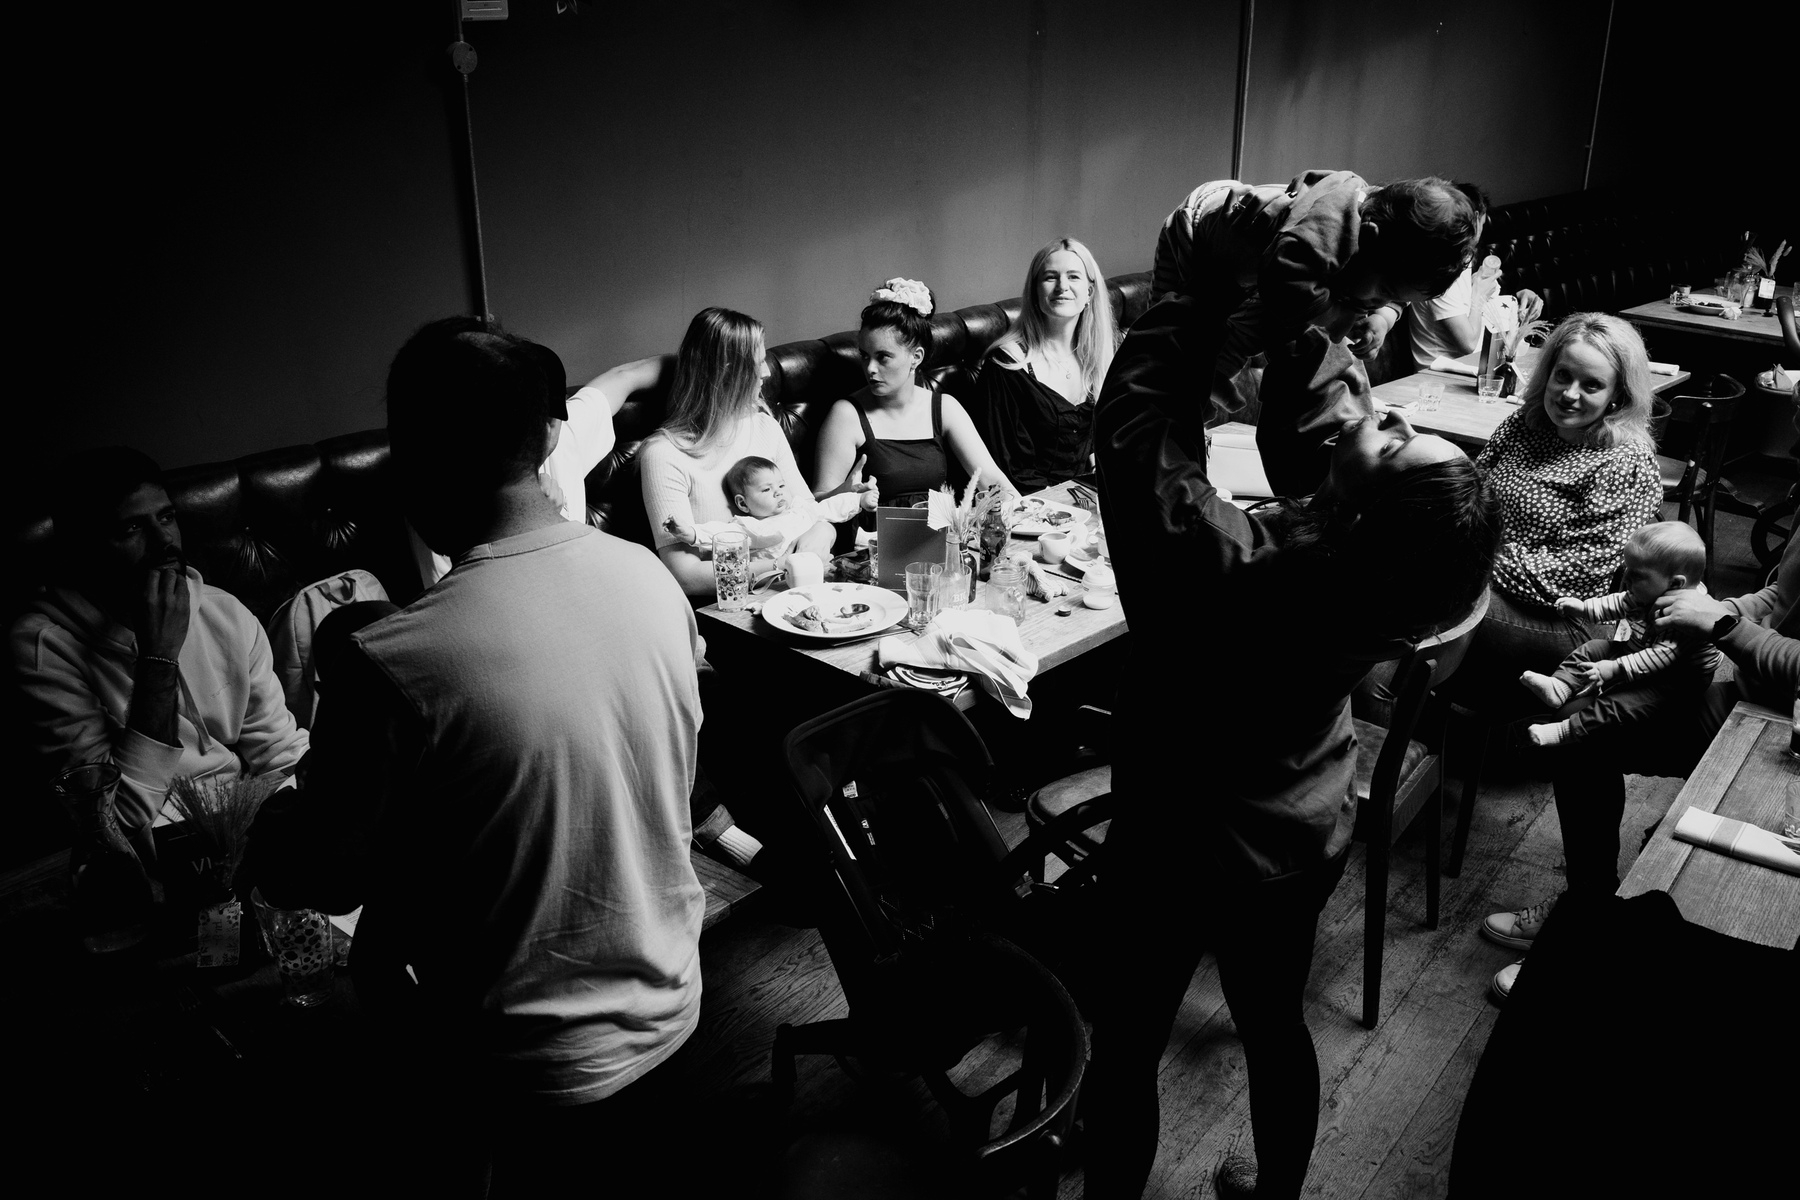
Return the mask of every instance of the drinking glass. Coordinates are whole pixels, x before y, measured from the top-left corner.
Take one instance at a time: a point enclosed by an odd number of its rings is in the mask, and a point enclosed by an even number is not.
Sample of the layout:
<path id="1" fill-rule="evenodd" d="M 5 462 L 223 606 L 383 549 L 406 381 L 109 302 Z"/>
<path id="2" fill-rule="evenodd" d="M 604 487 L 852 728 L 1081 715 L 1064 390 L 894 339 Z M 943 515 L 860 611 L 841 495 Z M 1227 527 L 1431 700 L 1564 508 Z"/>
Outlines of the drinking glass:
<path id="1" fill-rule="evenodd" d="M 321 1003 L 328 998 L 332 989 L 335 958 L 331 925 L 325 913 L 304 909 L 278 909 L 267 903 L 259 889 L 253 889 L 251 899 L 270 955 L 275 960 L 284 991 L 286 1003 L 298 1007 L 310 1007 Z"/>
<path id="2" fill-rule="evenodd" d="M 1423 412 L 1434 412 L 1439 410 L 1444 392 L 1444 384 L 1441 380 L 1425 379 L 1419 382 L 1417 392 L 1419 408 Z"/>
<path id="3" fill-rule="evenodd" d="M 77 921 L 84 948 L 91 953 L 108 953 L 139 944 L 146 938 L 155 897 L 142 863 L 119 824 L 114 798 L 122 773 L 113 762 L 79 764 L 60 773 L 52 783 L 52 792 L 74 823 L 77 838 L 71 860 Z"/>
<path id="4" fill-rule="evenodd" d="M 1024 562 L 1017 560 L 995 562 L 990 570 L 989 579 L 984 595 L 985 607 L 1019 621 L 1023 618 L 1028 584 L 1028 572 Z"/>
<path id="5" fill-rule="evenodd" d="M 908 626 L 914 630 L 926 628 L 937 614 L 940 601 L 939 589 L 944 575 L 944 564 L 931 562 L 915 562 L 908 565 L 906 572 L 906 583 L 909 605 Z"/>
<path id="6" fill-rule="evenodd" d="M 736 612 L 746 609 L 749 579 L 749 549 L 747 532 L 739 529 L 717 531 L 713 536 L 712 556 L 717 596 L 717 607 L 722 612 Z"/>
<path id="7" fill-rule="evenodd" d="M 1478 377 L 1477 384 L 1478 399 L 1480 403 L 1490 404 L 1499 403 L 1502 386 L 1501 377 L 1497 374 L 1486 374 Z"/>
<path id="8" fill-rule="evenodd" d="M 1782 837 L 1800 839 L 1800 780 L 1787 782 L 1783 808 L 1777 823 L 1777 831 Z"/>

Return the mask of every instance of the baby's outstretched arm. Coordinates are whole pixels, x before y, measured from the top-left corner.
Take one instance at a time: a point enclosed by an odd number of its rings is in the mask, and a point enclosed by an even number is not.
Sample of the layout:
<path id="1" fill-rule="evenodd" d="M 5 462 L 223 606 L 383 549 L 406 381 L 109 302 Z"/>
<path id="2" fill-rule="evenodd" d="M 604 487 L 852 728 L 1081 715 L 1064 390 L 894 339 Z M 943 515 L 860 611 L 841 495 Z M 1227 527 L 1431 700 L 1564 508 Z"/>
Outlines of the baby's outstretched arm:
<path id="1" fill-rule="evenodd" d="M 672 534 L 682 542 L 692 545 L 699 544 L 698 532 L 694 526 L 682 523 L 676 517 L 671 515 L 665 519 L 663 526 L 664 530 Z"/>

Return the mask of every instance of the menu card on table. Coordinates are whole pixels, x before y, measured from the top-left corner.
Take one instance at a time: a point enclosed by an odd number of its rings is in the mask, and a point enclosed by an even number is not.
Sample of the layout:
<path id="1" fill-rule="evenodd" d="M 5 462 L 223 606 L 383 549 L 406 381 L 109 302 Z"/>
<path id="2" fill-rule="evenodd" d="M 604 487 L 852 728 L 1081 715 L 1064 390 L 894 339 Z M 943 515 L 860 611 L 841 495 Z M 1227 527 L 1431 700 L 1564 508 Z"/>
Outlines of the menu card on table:
<path id="1" fill-rule="evenodd" d="M 906 568 L 912 562 L 944 562 L 947 530 L 929 528 L 927 509 L 878 507 L 876 511 L 878 573 L 875 584 L 906 595 Z"/>

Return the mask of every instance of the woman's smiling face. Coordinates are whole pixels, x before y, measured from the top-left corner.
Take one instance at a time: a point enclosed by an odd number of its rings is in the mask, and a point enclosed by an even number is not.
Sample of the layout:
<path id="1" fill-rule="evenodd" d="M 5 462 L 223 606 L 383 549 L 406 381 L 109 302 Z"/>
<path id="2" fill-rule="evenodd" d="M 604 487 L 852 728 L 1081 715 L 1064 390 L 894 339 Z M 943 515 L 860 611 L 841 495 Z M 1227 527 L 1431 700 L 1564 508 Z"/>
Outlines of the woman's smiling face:
<path id="1" fill-rule="evenodd" d="M 1041 313 L 1050 318 L 1072 319 L 1078 317 L 1088 304 L 1093 285 L 1079 256 L 1069 250 L 1058 250 L 1046 259 L 1044 268 L 1036 283 Z"/>
<path id="2" fill-rule="evenodd" d="M 1618 373 L 1606 355 L 1592 345 L 1572 340 L 1562 347 L 1545 387 L 1542 400 L 1544 415 L 1561 438 L 1578 443 L 1585 438 L 1590 427 L 1602 418 L 1618 397 Z"/>

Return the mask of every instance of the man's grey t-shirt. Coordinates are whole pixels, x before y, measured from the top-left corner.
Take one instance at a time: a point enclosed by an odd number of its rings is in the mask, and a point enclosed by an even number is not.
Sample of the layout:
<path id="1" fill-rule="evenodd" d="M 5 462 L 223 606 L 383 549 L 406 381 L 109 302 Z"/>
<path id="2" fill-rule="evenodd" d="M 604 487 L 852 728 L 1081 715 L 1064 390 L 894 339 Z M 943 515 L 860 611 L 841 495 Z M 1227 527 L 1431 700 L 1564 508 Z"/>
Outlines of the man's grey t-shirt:
<path id="1" fill-rule="evenodd" d="M 420 999 L 440 1022 L 463 1029 L 507 1089 L 561 1104 L 582 1104 L 612 1094 L 675 1052 L 697 1021 L 701 989 L 697 948 L 705 897 L 689 860 L 691 790 L 701 715 L 695 665 L 702 651 L 691 609 L 667 570 L 649 551 L 580 524 L 563 523 L 475 548 L 416 603 L 356 635 L 367 656 L 392 680 L 423 724 L 424 751 L 401 796 L 403 836 L 390 877 L 405 881 L 369 907 L 383 944 L 414 969 Z"/>

